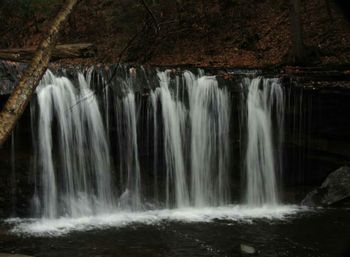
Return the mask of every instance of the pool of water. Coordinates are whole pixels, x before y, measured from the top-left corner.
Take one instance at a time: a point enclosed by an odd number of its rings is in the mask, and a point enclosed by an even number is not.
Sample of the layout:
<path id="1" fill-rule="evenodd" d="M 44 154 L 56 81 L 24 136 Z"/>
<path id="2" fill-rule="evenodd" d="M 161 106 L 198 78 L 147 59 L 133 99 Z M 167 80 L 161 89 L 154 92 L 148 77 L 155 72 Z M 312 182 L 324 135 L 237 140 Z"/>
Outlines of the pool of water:
<path id="1" fill-rule="evenodd" d="M 241 206 L 229 206 L 217 208 L 187 209 L 173 210 L 157 210 L 134 213 L 126 212 L 119 212 L 91 217 L 69 218 L 63 218 L 56 220 L 22 219 L 13 219 L 2 221 L 0 228 L 0 252 L 26 254 L 36 256 L 73 256 L 97 256 L 102 257 L 113 256 L 144 257 L 163 256 L 177 256 L 181 257 L 196 256 L 242 256 L 240 245 L 244 244 L 254 247 L 257 252 L 255 256 L 325 257 L 350 256 L 350 209 L 308 209 L 292 206 L 253 208 Z"/>

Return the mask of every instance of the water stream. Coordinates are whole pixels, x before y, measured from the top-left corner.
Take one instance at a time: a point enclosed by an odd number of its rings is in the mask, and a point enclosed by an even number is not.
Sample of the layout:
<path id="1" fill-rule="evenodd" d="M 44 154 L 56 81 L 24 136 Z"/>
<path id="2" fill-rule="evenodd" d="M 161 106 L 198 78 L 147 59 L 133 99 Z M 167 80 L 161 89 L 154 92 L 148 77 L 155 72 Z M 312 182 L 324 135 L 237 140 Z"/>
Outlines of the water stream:
<path id="1" fill-rule="evenodd" d="M 114 209 L 114 194 L 111 171 L 110 153 L 102 120 L 94 94 L 86 101 L 82 101 L 77 105 L 80 99 L 91 93 L 89 86 L 82 74 L 78 74 L 79 88 L 76 88 L 66 77 L 57 77 L 48 70 L 37 90 L 38 112 L 37 116 L 38 128 L 37 135 L 38 149 L 38 162 L 36 175 L 39 176 L 35 197 L 35 213 L 39 213 L 46 218 L 57 218 L 61 216 L 67 216 L 78 217 L 82 215 L 90 215 Z"/>
<path id="2" fill-rule="evenodd" d="M 247 203 L 255 205 L 260 204 L 278 204 L 277 172 L 281 165 L 282 158 L 280 145 L 283 138 L 283 121 L 284 115 L 283 108 L 284 104 L 283 97 L 283 90 L 277 79 L 268 79 L 256 78 L 251 80 L 245 80 L 249 88 L 247 100 L 247 126 L 248 130 L 247 135 L 248 142 L 246 156 L 246 169 L 247 191 L 246 195 Z"/>
<path id="3" fill-rule="evenodd" d="M 185 220 L 192 216 L 195 221 L 197 215 L 202 212 L 198 219 L 228 217 L 237 219 L 237 208 L 247 217 L 256 215 L 277 217 L 295 211 L 295 207 L 278 206 L 277 176 L 281 166 L 281 143 L 283 139 L 283 90 L 277 79 L 243 79 L 242 83 L 246 96 L 242 106 L 247 124 L 238 125 L 247 128 L 245 167 L 246 191 L 246 201 L 251 207 L 251 212 L 245 206 L 237 207 L 237 184 L 231 183 L 235 173 L 232 155 L 235 142 L 231 140 L 233 123 L 231 119 L 232 100 L 230 93 L 225 86 L 220 86 L 215 76 L 206 76 L 201 70 L 197 75 L 189 71 L 176 73 L 172 70 L 157 71 L 151 79 L 142 79 L 148 72 L 134 69 L 124 69 L 111 79 L 106 75 L 91 68 L 84 72 L 77 72 L 70 78 L 66 75 L 57 76 L 48 70 L 36 91 L 36 100 L 32 100 L 31 115 L 35 157 L 34 174 L 36 183 L 33 199 L 33 212 L 37 218 L 42 218 L 46 221 L 33 226 L 43 226 L 49 231 L 50 224 L 64 230 L 76 224 L 98 223 L 103 227 L 105 223 L 125 224 L 129 221 L 176 219 L 182 215 Z M 141 83 L 148 83 L 149 90 L 144 94 L 139 93 Z M 276 206 L 269 209 L 263 208 L 267 204 Z M 142 151 L 146 140 L 147 152 Z M 256 208 L 262 208 L 260 213 Z"/>

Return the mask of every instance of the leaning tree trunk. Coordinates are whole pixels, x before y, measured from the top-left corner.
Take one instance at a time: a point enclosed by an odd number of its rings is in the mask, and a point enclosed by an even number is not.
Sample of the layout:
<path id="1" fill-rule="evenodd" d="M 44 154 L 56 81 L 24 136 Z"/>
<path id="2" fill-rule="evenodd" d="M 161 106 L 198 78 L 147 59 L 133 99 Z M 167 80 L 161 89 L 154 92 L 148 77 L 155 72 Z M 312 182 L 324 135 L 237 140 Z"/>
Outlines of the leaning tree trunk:
<path id="1" fill-rule="evenodd" d="M 290 59 L 289 61 L 293 64 L 302 64 L 305 60 L 305 51 L 304 47 L 302 34 L 301 11 L 301 6 L 300 0 L 290 0 L 291 9 L 290 12 L 290 18 L 292 46 L 290 54 Z"/>
<path id="2" fill-rule="evenodd" d="M 74 7 L 77 4 L 78 0 L 66 0 L 64 5 L 53 21 L 47 35 L 40 44 L 32 60 L 22 75 L 17 86 L 16 86 L 0 114 L 0 146 L 4 143 L 10 134 L 16 123 L 24 111 L 30 100 L 35 90 L 47 68 L 52 54 L 53 49 L 57 41 L 58 35 L 64 23 Z"/>

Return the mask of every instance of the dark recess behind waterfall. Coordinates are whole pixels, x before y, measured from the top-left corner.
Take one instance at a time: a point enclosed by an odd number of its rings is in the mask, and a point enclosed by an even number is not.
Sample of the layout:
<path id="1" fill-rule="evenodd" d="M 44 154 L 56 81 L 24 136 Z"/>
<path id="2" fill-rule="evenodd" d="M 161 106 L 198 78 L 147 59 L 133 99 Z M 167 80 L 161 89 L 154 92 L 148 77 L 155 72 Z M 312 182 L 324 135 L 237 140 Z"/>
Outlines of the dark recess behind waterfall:
<path id="1" fill-rule="evenodd" d="M 318 186 L 329 173 L 341 166 L 349 164 L 350 155 L 348 151 L 350 144 L 350 119 L 346 118 L 350 109 L 350 90 L 342 87 L 342 82 L 321 82 L 326 84 L 323 88 L 318 84 L 319 88 L 314 87 L 313 82 L 297 82 L 294 78 L 283 79 L 286 100 L 285 107 L 285 140 L 283 150 L 284 161 L 281 182 L 284 202 L 299 202 L 311 188 Z M 33 153 L 30 122 L 30 112 L 28 107 L 25 113 L 17 125 L 15 132 L 16 174 L 16 183 L 11 180 L 11 143 L 9 139 L 5 146 L 0 149 L 0 205 L 4 207 L 0 209 L 0 216 L 8 216 L 11 209 L 13 189 L 14 187 L 16 192 L 16 212 L 20 215 L 27 215 L 30 208 L 30 200 L 34 190 L 33 171 Z M 244 184 L 241 175 L 244 159 L 245 132 L 244 123 L 240 125 L 241 114 L 245 104 L 242 92 L 239 85 L 241 78 L 237 77 L 226 79 L 219 77 L 219 84 L 227 86 L 230 90 L 232 105 L 231 132 L 229 136 L 233 152 L 231 156 L 231 178 L 233 198 L 238 201 L 242 196 Z M 140 161 L 143 176 L 143 180 L 147 186 L 151 186 L 150 174 L 152 170 L 152 149 L 146 145 L 145 125 L 146 117 L 145 109 L 146 103 L 146 96 L 150 88 L 144 87 L 136 94 L 139 100 L 141 113 L 138 117 L 138 133 Z M 117 154 L 116 147 L 112 147 L 112 154 L 114 161 Z M 5 100 L 8 96 L 0 96 L 0 109 Z M 111 131 L 115 131 L 115 121 L 111 121 Z M 115 138 L 111 136 L 111 145 L 117 145 Z M 95 88 L 97 95 L 102 93 L 102 88 Z M 115 172 L 117 172 L 118 163 L 114 162 Z M 334 84 L 331 88 L 326 83 Z M 34 127 L 34 134 L 38 129 Z"/>

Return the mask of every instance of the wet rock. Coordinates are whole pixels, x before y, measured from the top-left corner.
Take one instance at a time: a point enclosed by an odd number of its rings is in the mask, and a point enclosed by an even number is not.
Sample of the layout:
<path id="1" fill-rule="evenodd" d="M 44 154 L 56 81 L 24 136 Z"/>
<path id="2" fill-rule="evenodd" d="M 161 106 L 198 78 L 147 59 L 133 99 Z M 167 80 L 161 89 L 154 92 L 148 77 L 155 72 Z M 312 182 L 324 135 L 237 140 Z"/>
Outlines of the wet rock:
<path id="1" fill-rule="evenodd" d="M 329 206 L 335 204 L 344 200 L 350 198 L 350 167 L 344 166 L 331 173 L 322 184 L 320 187 L 308 193 L 306 197 L 302 200 L 302 205 L 311 206 Z"/>
<path id="2" fill-rule="evenodd" d="M 256 251 L 254 247 L 244 244 L 241 244 L 240 247 L 241 253 L 246 254 L 252 255 L 256 253 Z"/>

